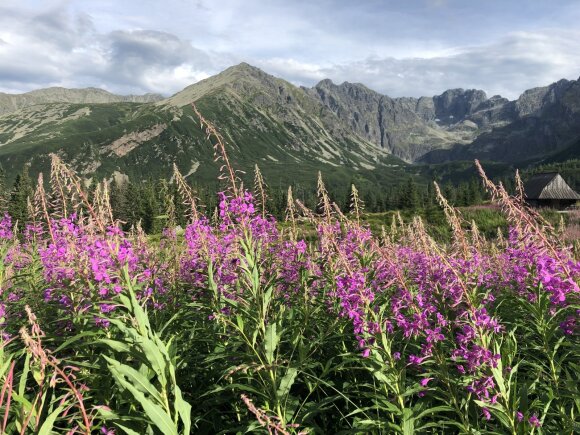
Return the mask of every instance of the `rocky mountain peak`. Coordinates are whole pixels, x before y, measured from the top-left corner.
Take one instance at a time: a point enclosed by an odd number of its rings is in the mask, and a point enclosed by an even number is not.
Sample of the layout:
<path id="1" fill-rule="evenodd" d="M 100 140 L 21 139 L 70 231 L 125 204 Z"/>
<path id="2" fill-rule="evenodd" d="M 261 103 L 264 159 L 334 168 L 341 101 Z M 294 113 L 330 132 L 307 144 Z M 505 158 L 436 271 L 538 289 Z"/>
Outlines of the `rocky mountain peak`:
<path id="1" fill-rule="evenodd" d="M 465 118 L 469 115 L 477 111 L 478 107 L 487 100 L 487 96 L 485 92 L 481 90 L 471 89 L 465 90 L 461 88 L 448 90 L 437 96 L 433 96 L 435 111 L 435 115 L 442 123 L 449 124 L 453 124 Z"/>
<path id="2" fill-rule="evenodd" d="M 364 85 L 359 83 L 351 83 L 346 81 L 338 86 L 329 79 L 325 79 L 320 82 L 312 89 L 308 91 L 312 96 L 317 98 L 327 106 L 336 112 L 339 106 L 347 107 L 352 105 L 353 101 L 368 105 L 376 105 L 384 96 L 370 89 Z"/>
<path id="3" fill-rule="evenodd" d="M 281 93 L 290 84 L 283 80 L 275 77 L 252 65 L 243 62 L 227 69 L 216 75 L 200 81 L 191 85 L 169 98 L 159 103 L 162 104 L 169 104 L 174 106 L 181 107 L 192 103 L 203 97 L 214 93 L 223 91 L 232 92 L 243 98 L 249 95 L 257 93 Z"/>
<path id="4" fill-rule="evenodd" d="M 315 88 L 325 88 L 334 87 L 338 86 L 331 80 L 332 79 L 326 78 L 317 83 L 314 87 Z"/>
<path id="5" fill-rule="evenodd" d="M 265 72 L 259 68 L 251 65 L 245 62 L 242 62 L 238 64 L 228 68 L 219 74 L 217 75 L 244 77 L 253 77 L 260 78 L 273 77 Z"/>
<path id="6" fill-rule="evenodd" d="M 370 97 L 375 97 L 379 98 L 384 96 L 373 90 L 361 83 L 351 83 L 345 81 L 338 87 L 344 90 L 348 94 L 355 97 L 359 96 Z"/>
<path id="7" fill-rule="evenodd" d="M 525 91 L 515 102 L 515 110 L 518 116 L 539 115 L 545 107 L 561 99 L 562 95 L 567 91 L 571 84 L 576 82 L 563 79 L 548 86 L 533 88 Z"/>

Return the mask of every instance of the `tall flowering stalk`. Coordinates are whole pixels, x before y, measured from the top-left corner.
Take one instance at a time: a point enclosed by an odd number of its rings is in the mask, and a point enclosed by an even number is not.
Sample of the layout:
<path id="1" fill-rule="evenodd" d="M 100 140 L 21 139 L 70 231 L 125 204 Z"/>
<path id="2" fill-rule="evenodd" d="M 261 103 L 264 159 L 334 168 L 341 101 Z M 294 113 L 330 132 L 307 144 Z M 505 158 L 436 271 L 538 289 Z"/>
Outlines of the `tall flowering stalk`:
<path id="1" fill-rule="evenodd" d="M 330 198 L 320 174 L 317 183 L 317 209 L 309 211 L 288 189 L 286 222 L 281 224 L 268 214 L 265 180 L 256 168 L 254 192 L 245 191 L 227 155 L 227 146 L 213 125 L 194 108 L 207 135 L 212 141 L 225 187 L 217 194 L 218 206 L 213 219 L 206 216 L 196 194 L 175 166 L 173 182 L 188 216 L 180 221 L 173 198 L 168 199 L 168 226 L 159 238 L 146 235 L 140 228 L 123 232 L 110 207 L 107 183 L 99 184 L 93 195 L 86 194 L 81 179 L 56 156 L 46 191 L 41 177 L 29 205 L 30 222 L 15 227 L 9 214 L 0 214 L 0 351 L 0 430 L 9 432 L 16 405 L 22 424 L 18 431 L 53 424 L 57 431 L 73 423 L 69 433 L 209 432 L 258 431 L 276 433 L 318 432 L 399 433 L 574 433 L 578 412 L 578 392 L 580 265 L 576 252 L 558 238 L 562 234 L 525 206 L 519 180 L 516 197 L 488 179 L 478 166 L 492 199 L 503 208 L 511 228 L 508 235 L 489 240 L 436 190 L 452 235 L 451 243 L 437 242 L 421 218 L 404 221 L 400 213 L 378 236 L 366 225 L 362 201 L 353 185 L 350 214 L 342 211 Z M 62 394 L 62 402 L 46 399 L 53 388 Z M 188 221 L 182 232 L 175 224 Z"/>

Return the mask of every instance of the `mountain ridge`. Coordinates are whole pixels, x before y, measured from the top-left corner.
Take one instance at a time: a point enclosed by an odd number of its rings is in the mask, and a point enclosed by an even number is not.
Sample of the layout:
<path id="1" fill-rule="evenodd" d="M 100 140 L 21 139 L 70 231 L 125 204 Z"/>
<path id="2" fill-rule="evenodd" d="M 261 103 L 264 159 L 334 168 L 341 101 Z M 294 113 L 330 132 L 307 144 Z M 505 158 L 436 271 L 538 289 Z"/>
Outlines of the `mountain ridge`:
<path id="1" fill-rule="evenodd" d="M 0 93 L 0 115 L 9 113 L 38 104 L 55 103 L 88 103 L 97 104 L 101 103 L 124 102 L 147 103 L 161 100 L 164 97 L 158 94 L 150 93 L 139 95 L 117 95 L 103 89 L 94 87 L 80 88 L 49 87 L 18 94 Z"/>
<path id="2" fill-rule="evenodd" d="M 569 80 L 563 79 L 547 86 L 534 88 L 525 91 L 518 99 L 506 102 L 499 107 L 500 112 L 496 113 L 494 128 L 485 131 L 466 147 L 455 146 L 448 150 L 435 150 L 422 157 L 420 161 L 430 163 L 438 163 L 455 160 L 466 160 L 476 158 L 493 158 L 500 161 L 512 163 L 532 159 L 541 160 L 544 156 L 563 150 L 580 137 L 580 80 Z M 494 116 L 486 112 L 478 116 L 487 117 L 493 121 Z"/>
<path id="3" fill-rule="evenodd" d="M 118 172 L 140 180 L 150 176 L 169 177 L 175 162 L 185 175 L 212 181 L 219 167 L 213 160 L 213 151 L 192 110 L 191 103 L 195 103 L 202 114 L 216 126 L 228 144 L 228 152 L 236 167 L 249 173 L 257 162 L 273 180 L 314 177 L 318 168 L 343 180 L 362 174 L 381 179 L 404 177 L 403 162 L 358 136 L 341 124 L 331 111 L 323 107 L 294 85 L 246 64 L 231 68 L 213 77 L 190 86 L 166 99 L 152 103 L 67 104 L 59 103 L 32 106 L 0 117 L 0 164 L 11 173 L 28 164 L 33 172 L 47 171 L 50 152 L 55 152 L 86 177 L 104 177 Z M 382 173 L 371 176 L 380 167 Z"/>
<path id="4" fill-rule="evenodd" d="M 86 176 L 108 176 L 112 173 L 124 173 L 139 178 L 154 174 L 167 177 L 174 162 L 193 177 L 206 176 L 215 169 L 207 143 L 191 108 L 192 103 L 216 126 L 228 143 L 229 151 L 242 170 L 251 169 L 256 162 L 277 176 L 286 176 L 277 172 L 286 166 L 307 177 L 306 169 L 315 171 L 318 166 L 352 177 L 364 172 L 367 179 L 401 176 L 414 170 L 403 162 L 438 163 L 477 158 L 511 164 L 558 153 L 580 136 L 580 86 L 576 80 L 562 80 L 547 86 L 527 90 L 515 101 L 496 95 L 488 98 L 483 90 L 455 88 L 431 97 L 390 97 L 375 91 L 363 84 L 344 82 L 338 85 L 326 78 L 310 88 L 296 86 L 246 63 L 242 63 L 191 85 L 169 97 L 143 96 L 147 102 L 131 102 L 132 96 L 117 96 L 94 88 L 87 94 L 80 93 L 70 102 L 60 101 L 31 105 L 0 116 L 0 165 L 12 174 L 25 164 L 37 171 L 45 170 L 50 152 L 56 152 Z M 99 102 L 100 96 L 125 99 L 125 101 Z M 63 100 L 68 94 L 51 89 L 50 93 Z M 528 146 L 529 136 L 539 137 Z M 560 155 L 576 155 L 573 151 Z"/>

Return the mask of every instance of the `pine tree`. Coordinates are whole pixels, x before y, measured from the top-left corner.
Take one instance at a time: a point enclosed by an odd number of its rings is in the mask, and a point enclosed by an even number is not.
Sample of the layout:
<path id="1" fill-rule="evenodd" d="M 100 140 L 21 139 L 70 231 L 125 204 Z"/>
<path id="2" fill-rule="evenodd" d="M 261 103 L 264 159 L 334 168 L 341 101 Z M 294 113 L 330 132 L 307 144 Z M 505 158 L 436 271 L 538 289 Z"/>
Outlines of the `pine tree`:
<path id="1" fill-rule="evenodd" d="M 8 194 L 6 186 L 6 180 L 4 170 L 0 168 L 0 218 L 4 213 L 8 211 Z"/>
<path id="2" fill-rule="evenodd" d="M 470 193 L 468 187 L 465 183 L 461 183 L 456 189 L 456 198 L 457 198 L 454 205 L 459 206 L 466 206 L 470 204 Z"/>
<path id="3" fill-rule="evenodd" d="M 127 197 L 126 193 L 127 187 L 127 183 L 119 182 L 114 178 L 110 186 L 110 192 L 109 194 L 111 207 L 113 211 L 113 215 L 114 219 L 120 220 L 121 222 L 126 223 L 128 219 L 127 204 Z"/>
<path id="4" fill-rule="evenodd" d="M 126 188 L 124 192 L 125 200 L 124 200 L 127 205 L 126 212 L 126 223 L 125 228 L 128 229 L 136 225 L 142 219 L 143 215 L 143 209 L 142 190 L 140 186 L 132 182 L 128 182 Z"/>
<path id="5" fill-rule="evenodd" d="M 157 196 L 156 184 L 152 182 L 148 182 L 144 187 L 142 197 L 142 227 L 145 232 L 149 234 L 159 232 L 163 225 L 162 220 L 158 218 L 161 213 L 160 206 L 160 202 Z"/>
<path id="6" fill-rule="evenodd" d="M 426 201 L 425 200 L 426 206 L 427 207 L 431 207 L 437 204 L 436 195 L 434 186 L 433 181 L 430 181 L 427 186 Z"/>
<path id="7" fill-rule="evenodd" d="M 21 228 L 28 220 L 28 197 L 32 197 L 33 193 L 33 188 L 31 179 L 28 172 L 28 166 L 24 166 L 22 173 L 17 175 L 11 192 L 8 210 L 14 221 L 18 221 Z"/>
<path id="8" fill-rule="evenodd" d="M 474 205 L 480 204 L 483 200 L 482 183 L 475 179 L 470 182 L 469 187 L 470 194 L 471 204 Z"/>
<path id="9" fill-rule="evenodd" d="M 367 211 L 371 212 L 375 212 L 377 208 L 377 196 L 375 191 L 373 190 L 369 190 L 364 193 L 363 201 L 365 204 Z"/>
<path id="10" fill-rule="evenodd" d="M 442 190 L 443 190 L 443 195 L 448 202 L 453 205 L 455 205 L 457 201 L 457 188 L 453 186 L 454 185 L 449 182 L 447 182 L 444 186 Z"/>
<path id="11" fill-rule="evenodd" d="M 402 207 L 407 209 L 416 210 L 420 207 L 420 198 L 418 188 L 416 184 L 413 179 L 414 178 L 409 178 L 408 181 L 403 190 L 404 194 L 402 195 L 401 202 Z"/>

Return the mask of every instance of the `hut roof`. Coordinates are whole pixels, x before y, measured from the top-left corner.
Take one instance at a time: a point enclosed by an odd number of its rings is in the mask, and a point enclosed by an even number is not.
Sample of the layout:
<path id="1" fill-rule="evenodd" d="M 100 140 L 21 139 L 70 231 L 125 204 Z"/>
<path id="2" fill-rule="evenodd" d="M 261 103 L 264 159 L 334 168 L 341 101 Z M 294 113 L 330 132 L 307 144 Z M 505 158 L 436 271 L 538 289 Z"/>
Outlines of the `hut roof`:
<path id="1" fill-rule="evenodd" d="M 529 199 L 553 199 L 576 200 L 580 200 L 580 194 L 574 191 L 557 172 L 550 172 L 548 173 L 540 173 L 533 176 L 525 183 L 524 188 L 525 195 Z"/>

